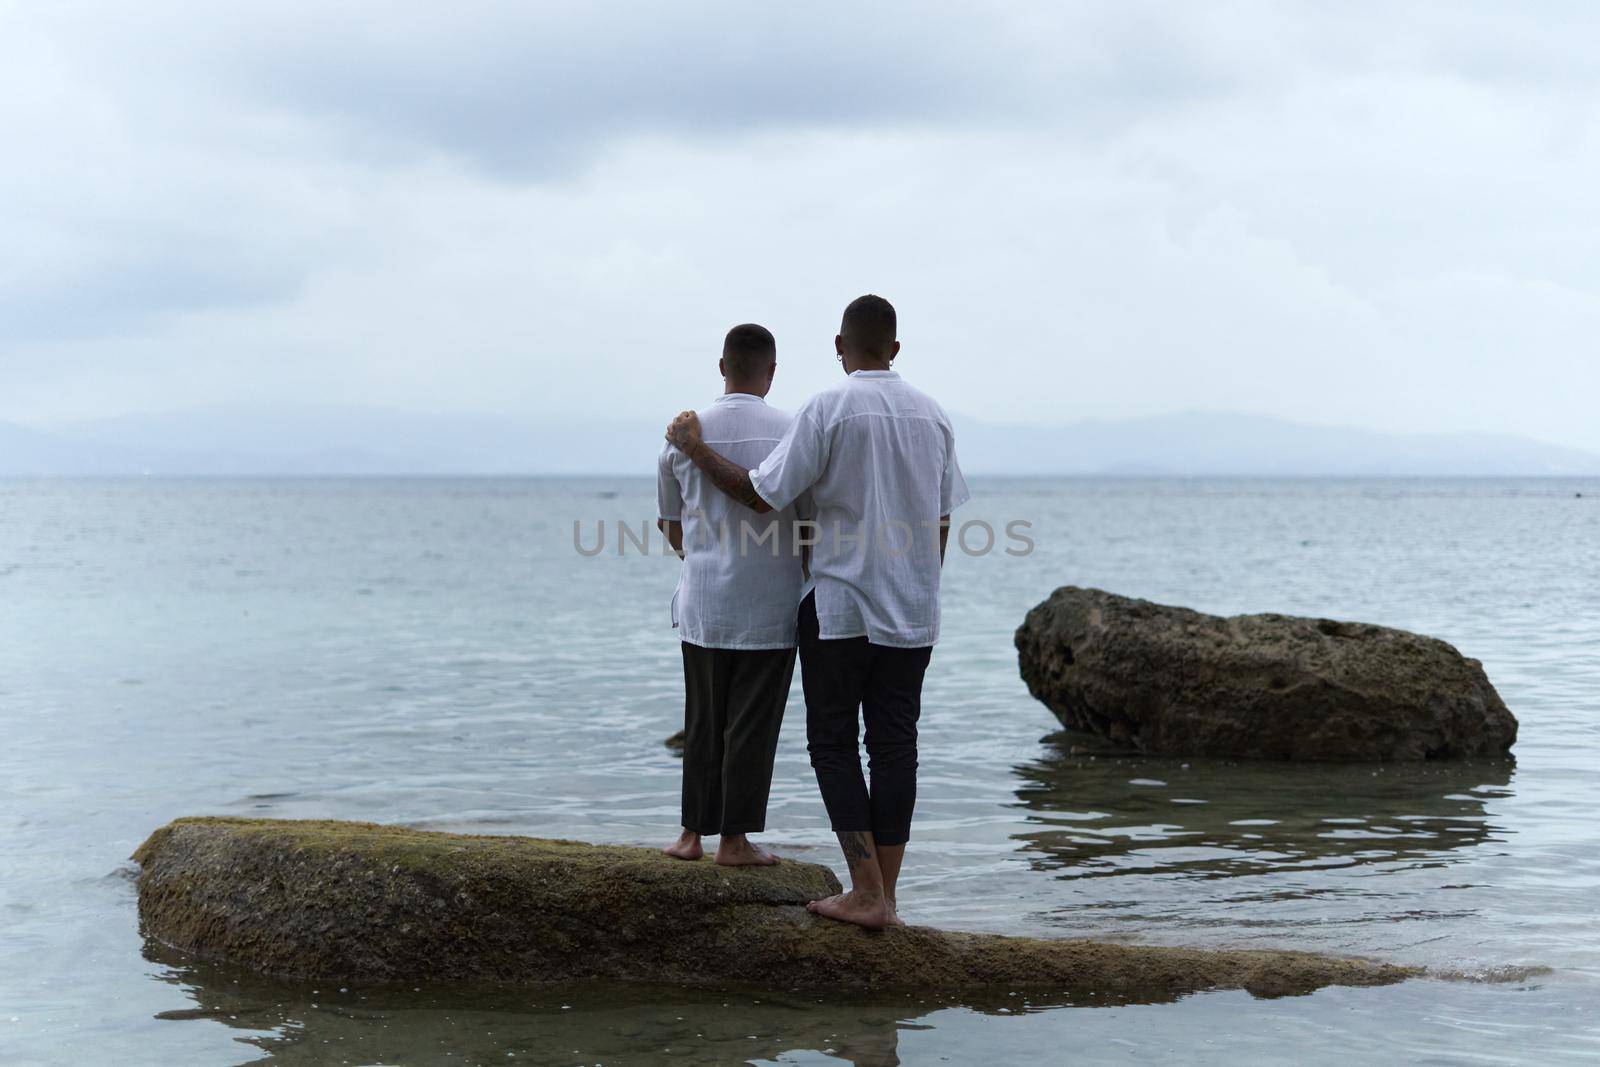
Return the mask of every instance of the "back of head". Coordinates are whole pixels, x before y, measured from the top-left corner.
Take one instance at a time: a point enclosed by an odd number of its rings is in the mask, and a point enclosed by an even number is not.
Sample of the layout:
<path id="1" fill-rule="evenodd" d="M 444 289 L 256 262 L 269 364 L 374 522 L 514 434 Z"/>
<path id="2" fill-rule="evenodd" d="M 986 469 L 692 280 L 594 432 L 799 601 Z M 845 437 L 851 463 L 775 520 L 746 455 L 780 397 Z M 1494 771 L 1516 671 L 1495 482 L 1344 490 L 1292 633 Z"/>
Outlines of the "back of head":
<path id="1" fill-rule="evenodd" d="M 775 361 L 775 339 L 768 329 L 757 324 L 749 323 L 733 327 L 726 336 L 722 355 L 724 371 L 729 378 L 740 381 L 754 381 L 766 379 Z"/>
<path id="2" fill-rule="evenodd" d="M 848 305 L 844 312 L 839 335 L 847 349 L 860 355 L 886 360 L 893 357 L 891 350 L 897 335 L 897 320 L 895 308 L 885 299 L 872 293 L 857 298 Z"/>

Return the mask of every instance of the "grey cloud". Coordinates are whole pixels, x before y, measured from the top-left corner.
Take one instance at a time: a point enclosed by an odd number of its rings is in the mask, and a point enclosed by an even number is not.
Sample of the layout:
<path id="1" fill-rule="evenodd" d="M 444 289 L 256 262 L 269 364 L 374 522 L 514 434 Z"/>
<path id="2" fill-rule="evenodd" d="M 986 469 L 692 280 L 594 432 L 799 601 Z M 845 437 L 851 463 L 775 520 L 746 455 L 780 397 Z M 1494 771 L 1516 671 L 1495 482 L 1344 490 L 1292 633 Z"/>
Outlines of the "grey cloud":
<path id="1" fill-rule="evenodd" d="M 535 178 L 565 175 L 611 139 L 643 135 L 710 137 L 800 129 L 918 128 L 934 124 L 1045 125 L 1055 130 L 1103 131 L 1145 110 L 1177 107 L 1271 76 L 1273 63 L 1230 51 L 1228 35 L 1171 6 L 1120 2 L 999 6 L 825 3 L 786 6 L 696 2 L 646 5 L 608 1 L 578 5 L 471 3 L 431 6 L 285 4 L 231 12 L 226 21 L 185 5 L 163 7 L 164 18 L 114 16 L 86 46 L 115 72 L 133 42 L 142 87 L 165 80 L 173 97 L 197 90 L 235 95 L 242 105 L 331 129 L 334 149 L 384 162 L 441 151 L 504 175 Z"/>
<path id="2" fill-rule="evenodd" d="M 171 249 L 125 249 L 121 260 L 93 263 L 65 277 L 11 285 L 0 290 L 0 347 L 68 338 L 87 339 L 140 333 L 159 326 L 169 315 L 254 305 L 288 299 L 299 290 L 304 274 L 288 262 L 245 264 L 215 248 L 192 248 L 176 256 Z"/>
<path id="3" fill-rule="evenodd" d="M 318 222 L 268 188 L 270 183 L 348 185 L 351 162 L 379 174 L 442 154 L 510 179 L 570 177 L 618 137 L 729 138 L 799 129 L 924 129 L 941 124 L 1036 122 L 1065 103 L 1069 124 L 1084 129 L 1111 124 L 1114 111 L 1201 96 L 1222 84 L 1224 67 L 1175 32 L 1150 32 L 1113 5 L 1087 5 L 1065 23 L 1047 5 L 1013 17 L 959 5 L 837 3 L 788 8 L 700 2 L 665 6 L 607 2 L 578 6 L 475 2 L 444 6 L 282 4 L 220 11 L 210 4 L 156 3 L 121 9 L 68 3 L 19 15 L 12 48 L 57 58 L 46 84 L 18 84 L 13 99 L 53 102 L 16 136 L 33 139 L 44 164 L 57 156 L 65 169 L 58 218 L 44 221 L 86 248 L 72 264 L 45 269 L 25 246 L 0 253 L 25 280 L 0 294 L 0 344 L 144 331 L 173 314 L 286 300 L 337 253 L 308 235 Z M 1065 49 L 1043 48 L 1040 33 L 1070 37 Z"/>
<path id="4" fill-rule="evenodd" d="M 1032 3 L 978 6 L 413 4 L 75 5 L 10 6 L 0 50 L 0 139 L 19 148 L 0 182 L 0 416 L 25 422 L 231 403 L 331 402 L 521 415 L 603 406 L 624 419 L 703 400 L 709 339 L 740 318 L 770 323 L 785 355 L 778 404 L 790 406 L 837 373 L 827 343 L 841 302 L 867 288 L 888 292 L 903 309 L 909 374 L 978 417 L 1041 422 L 1211 407 L 1399 430 L 1510 430 L 1600 448 L 1589 398 L 1600 385 L 1587 348 L 1600 319 L 1593 93 L 1580 66 L 1600 8 L 1550 4 Z"/>
<path id="5" fill-rule="evenodd" d="M 139 82 L 164 82 L 171 95 L 199 87 L 236 97 L 241 106 L 323 125 L 335 131 L 337 150 L 381 158 L 443 151 L 498 171 L 537 175 L 560 172 L 609 138 L 645 133 L 694 134 L 799 126 L 912 122 L 998 106 L 1022 98 L 1016 74 L 994 64 L 994 20 L 946 9 L 786 7 L 696 3 L 665 5 L 606 3 L 568 5 L 471 3 L 449 5 L 278 5 L 234 12 L 225 21 L 184 5 L 167 6 L 165 18 L 120 16 L 85 45 L 115 68 L 131 40 L 142 60 Z"/>

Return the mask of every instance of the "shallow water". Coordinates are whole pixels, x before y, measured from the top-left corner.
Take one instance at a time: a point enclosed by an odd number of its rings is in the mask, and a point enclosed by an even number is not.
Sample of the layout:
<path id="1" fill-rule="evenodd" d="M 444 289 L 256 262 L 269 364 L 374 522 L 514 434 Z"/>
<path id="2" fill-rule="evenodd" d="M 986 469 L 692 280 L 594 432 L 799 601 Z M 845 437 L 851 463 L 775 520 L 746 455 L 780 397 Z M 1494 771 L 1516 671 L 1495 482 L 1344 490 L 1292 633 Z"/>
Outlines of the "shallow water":
<path id="1" fill-rule="evenodd" d="M 667 614 L 674 560 L 575 553 L 571 523 L 650 517 L 650 484 L 621 478 L 602 483 L 555 480 L 0 483 L 0 773 L 6 863 L 0 878 L 0 1063 L 704 1063 L 1139 1061 L 1168 1056 L 1231 1063 L 1357 1057 L 1419 1062 L 1590 1061 L 1600 1045 L 1600 484 L 1562 481 L 981 481 L 967 518 L 1031 520 L 1038 549 L 1029 557 L 953 555 L 947 574 L 945 636 L 926 689 L 919 816 L 901 896 L 907 919 L 949 927 L 1172 944 L 1305 948 L 1376 956 L 1493 981 L 1433 980 L 1275 1000 L 1218 992 L 1164 1004 L 1070 1004 L 1019 996 L 953 1003 L 648 989 L 322 989 L 198 966 L 140 941 L 126 856 L 160 822 L 193 812 L 360 818 L 438 828 L 657 844 L 675 828 L 678 763 L 660 744 L 681 722 L 681 678 Z M 1515 762 L 1337 767 L 1079 755 L 1018 679 L 1010 634 L 1030 605 L 1068 581 L 1218 612 L 1274 610 L 1378 622 L 1433 633 L 1480 660 L 1523 725 Z M 798 686 L 781 743 L 766 841 L 788 854 L 839 865 L 805 759 Z"/>

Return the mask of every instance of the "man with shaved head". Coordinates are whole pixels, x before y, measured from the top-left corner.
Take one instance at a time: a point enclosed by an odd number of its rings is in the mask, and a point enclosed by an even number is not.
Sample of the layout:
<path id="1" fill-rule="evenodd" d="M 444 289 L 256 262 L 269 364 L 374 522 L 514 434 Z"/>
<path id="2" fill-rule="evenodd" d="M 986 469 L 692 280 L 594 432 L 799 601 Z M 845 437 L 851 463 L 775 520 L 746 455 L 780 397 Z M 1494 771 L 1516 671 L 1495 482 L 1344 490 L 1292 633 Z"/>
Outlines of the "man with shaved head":
<path id="1" fill-rule="evenodd" d="M 666 854 L 688 861 L 703 857 L 702 837 L 718 836 L 716 863 L 727 865 L 768 865 L 779 860 L 747 837 L 763 830 L 776 749 L 796 655 L 796 611 L 803 585 L 802 560 L 792 542 L 804 499 L 789 502 L 780 514 L 763 517 L 714 489 L 680 449 L 668 443 L 659 458 L 657 523 L 683 561 L 673 603 L 673 620 L 681 639 L 685 686 L 685 714 L 681 833 Z M 776 372 L 775 340 L 767 328 L 749 323 L 733 327 L 725 338 L 718 366 L 724 390 L 705 410 L 702 422 L 704 440 L 744 464 L 757 465 L 772 451 L 789 427 L 790 416 L 764 403 Z"/>
<path id="2" fill-rule="evenodd" d="M 773 451 L 755 467 L 720 452 L 707 438 L 694 411 L 679 414 L 666 436 L 722 493 L 759 514 L 781 510 L 807 493 L 816 518 L 810 568 L 814 587 L 801 604 L 797 634 L 807 710 L 808 747 L 825 805 L 850 870 L 852 890 L 809 905 L 819 915 L 872 928 L 897 923 L 897 882 L 909 836 L 916 794 L 917 736 L 923 677 L 939 633 L 939 582 L 951 512 L 970 497 L 956 461 L 953 429 L 941 406 L 902 379 L 892 367 L 900 352 L 895 309 L 882 297 L 866 294 L 847 305 L 834 346 L 846 380 L 807 401 Z M 871 776 L 870 787 L 860 767 L 858 733 L 863 719 Z"/>

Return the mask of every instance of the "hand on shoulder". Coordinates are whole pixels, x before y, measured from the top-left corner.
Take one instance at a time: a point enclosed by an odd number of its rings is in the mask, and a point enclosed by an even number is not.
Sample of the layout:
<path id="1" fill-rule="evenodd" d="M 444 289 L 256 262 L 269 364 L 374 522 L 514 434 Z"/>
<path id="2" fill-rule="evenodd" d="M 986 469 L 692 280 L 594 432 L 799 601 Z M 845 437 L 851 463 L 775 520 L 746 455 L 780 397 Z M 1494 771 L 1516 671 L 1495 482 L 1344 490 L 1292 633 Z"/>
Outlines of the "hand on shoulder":
<path id="1" fill-rule="evenodd" d="M 700 419 L 695 411 L 688 410 L 680 413 L 667 427 L 666 438 L 669 442 L 682 450 L 686 451 L 694 444 L 700 440 L 701 432 Z"/>

